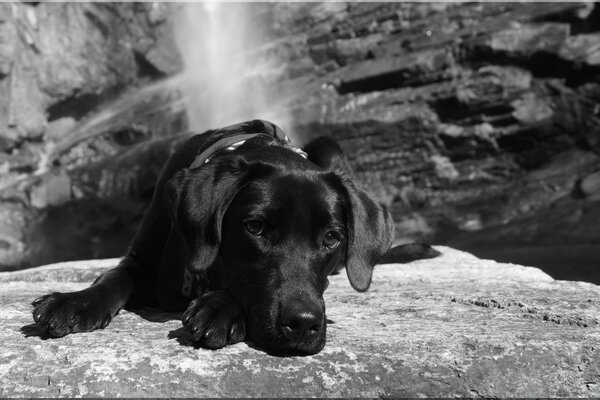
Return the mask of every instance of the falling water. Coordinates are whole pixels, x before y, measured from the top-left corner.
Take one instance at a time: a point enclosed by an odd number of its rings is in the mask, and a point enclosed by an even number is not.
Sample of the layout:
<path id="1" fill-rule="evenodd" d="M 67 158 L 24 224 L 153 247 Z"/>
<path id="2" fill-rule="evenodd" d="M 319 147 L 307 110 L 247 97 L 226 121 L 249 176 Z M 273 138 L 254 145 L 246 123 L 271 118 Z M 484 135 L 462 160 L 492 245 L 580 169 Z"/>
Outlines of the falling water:
<path id="1" fill-rule="evenodd" d="M 78 143 L 109 131 L 109 127 L 126 126 L 132 115 L 141 116 L 165 109 L 179 110 L 185 107 L 189 130 L 196 132 L 257 118 L 269 120 L 282 127 L 295 143 L 291 114 L 293 97 L 286 97 L 274 89 L 280 83 L 286 67 L 285 62 L 278 60 L 273 50 L 283 38 L 272 37 L 267 30 L 270 21 L 265 21 L 264 5 L 253 3 L 206 2 L 202 3 L 182 3 L 173 8 L 175 20 L 175 38 L 186 68 L 182 73 L 124 93 L 119 99 L 92 113 L 75 126 L 59 143 L 49 143 L 41 158 L 36 174 L 46 173 L 55 159 Z M 167 99 L 157 102 L 158 108 L 148 107 L 148 100 L 156 97 Z"/>
<path id="2" fill-rule="evenodd" d="M 177 16 L 175 27 L 175 35 L 185 66 L 183 92 L 185 98 L 190 129 L 200 131 L 230 124 L 245 120 L 258 118 L 270 120 L 285 129 L 290 128 L 290 118 L 284 107 L 282 99 L 272 89 L 274 82 L 283 71 L 285 66 L 257 50 L 262 44 L 269 41 L 259 10 L 260 5 L 253 3 L 230 3 L 207 2 L 203 3 L 187 3 L 182 5 Z"/>

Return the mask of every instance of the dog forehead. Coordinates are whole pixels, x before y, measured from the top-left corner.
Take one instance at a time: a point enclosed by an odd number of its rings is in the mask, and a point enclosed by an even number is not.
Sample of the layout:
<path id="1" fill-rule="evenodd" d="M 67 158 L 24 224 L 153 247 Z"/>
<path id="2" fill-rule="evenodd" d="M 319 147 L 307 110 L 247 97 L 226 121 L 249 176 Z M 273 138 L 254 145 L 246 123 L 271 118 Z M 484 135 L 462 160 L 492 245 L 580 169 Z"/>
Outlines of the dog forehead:
<path id="1" fill-rule="evenodd" d="M 305 218 L 327 218 L 331 215 L 336 214 L 340 211 L 339 199 L 340 195 L 331 187 L 327 183 L 319 173 L 293 173 L 281 172 L 250 181 L 238 196 L 239 204 L 251 209 L 259 209 L 264 212 L 283 213 L 290 217 L 299 215 Z"/>
<path id="2" fill-rule="evenodd" d="M 259 183 L 262 187 L 275 197 L 292 201 L 297 200 L 317 202 L 329 202 L 335 199 L 336 193 L 325 181 L 322 177 L 322 174 L 307 171 L 303 173 L 288 173 L 284 172 L 276 175 L 270 179 L 266 179 Z"/>

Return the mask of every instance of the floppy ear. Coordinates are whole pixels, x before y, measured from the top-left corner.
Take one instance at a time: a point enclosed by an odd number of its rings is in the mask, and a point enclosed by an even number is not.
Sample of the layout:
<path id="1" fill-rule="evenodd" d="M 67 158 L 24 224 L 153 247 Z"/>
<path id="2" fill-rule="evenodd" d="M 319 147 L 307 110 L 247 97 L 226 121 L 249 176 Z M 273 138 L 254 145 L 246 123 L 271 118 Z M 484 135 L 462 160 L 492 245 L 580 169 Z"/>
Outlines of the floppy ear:
<path id="1" fill-rule="evenodd" d="M 177 212 L 184 183 L 187 179 L 188 173 L 189 173 L 187 169 L 177 171 L 165 184 L 163 191 L 163 196 L 164 204 L 172 224 L 173 225 L 177 225 Z"/>
<path id="2" fill-rule="evenodd" d="M 223 216 L 234 197 L 240 189 L 246 165 L 244 161 L 236 157 L 222 157 L 198 168 L 178 171 L 165 185 L 163 196 L 167 210 L 171 218 L 172 224 L 181 234 L 185 241 L 189 258 L 188 269 L 193 272 L 200 272 L 210 267 L 215 261 L 217 257 L 221 240 L 221 227 Z"/>
<path id="3" fill-rule="evenodd" d="M 319 137 L 308 144 L 304 149 L 309 160 L 324 169 L 336 173 L 342 186 L 338 189 L 343 193 L 346 205 L 345 209 L 347 234 L 347 243 L 345 264 L 348 277 L 351 284 L 354 289 L 361 292 L 366 291 L 370 286 L 373 268 L 380 258 L 384 256 L 391 246 L 394 235 L 394 225 L 390 214 L 386 207 L 372 199 L 367 193 L 356 186 L 353 181 L 351 169 L 339 145 L 331 139 L 324 137 Z"/>
<path id="4" fill-rule="evenodd" d="M 346 191 L 347 203 L 346 212 L 346 223 L 348 239 L 346 253 L 346 269 L 349 280 L 353 288 L 361 293 L 369 288 L 371 282 L 373 267 L 386 253 L 390 249 L 394 235 L 394 225 L 391 215 L 385 206 L 375 201 L 364 191 L 354 186 L 353 182 L 347 180 L 344 184 Z"/>
<path id="5" fill-rule="evenodd" d="M 335 172 L 339 175 L 344 178 L 352 179 L 352 171 L 342 150 L 338 144 L 333 140 L 327 137 L 319 137 L 307 144 L 303 149 L 307 154 L 307 159 L 323 169 Z"/>

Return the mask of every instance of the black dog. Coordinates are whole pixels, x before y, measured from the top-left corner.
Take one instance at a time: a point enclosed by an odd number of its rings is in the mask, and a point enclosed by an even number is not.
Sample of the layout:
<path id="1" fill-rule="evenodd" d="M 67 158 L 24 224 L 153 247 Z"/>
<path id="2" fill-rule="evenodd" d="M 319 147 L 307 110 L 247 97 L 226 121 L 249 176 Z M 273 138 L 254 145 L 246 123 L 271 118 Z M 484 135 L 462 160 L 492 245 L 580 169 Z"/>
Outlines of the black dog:
<path id="1" fill-rule="evenodd" d="M 312 354 L 320 351 L 325 344 L 326 324 L 323 296 L 330 275 L 345 266 L 351 286 L 361 292 L 369 288 L 373 267 L 390 250 L 394 226 L 389 212 L 354 184 L 349 166 L 337 144 L 326 138 L 315 139 L 302 151 L 292 146 L 280 129 L 268 122 L 257 120 L 191 137 L 169 158 L 158 181 L 152 203 L 127 253 L 118 266 L 99 277 L 92 286 L 79 292 L 49 294 L 34 301 L 33 319 L 48 335 L 57 337 L 106 327 L 121 308 L 136 308 L 157 305 L 166 310 L 185 310 L 183 324 L 200 344 L 210 348 L 218 348 L 250 338 L 262 347 L 275 352 Z M 439 254 L 427 245 L 397 246 L 388 256 L 388 262 L 428 258 Z"/>

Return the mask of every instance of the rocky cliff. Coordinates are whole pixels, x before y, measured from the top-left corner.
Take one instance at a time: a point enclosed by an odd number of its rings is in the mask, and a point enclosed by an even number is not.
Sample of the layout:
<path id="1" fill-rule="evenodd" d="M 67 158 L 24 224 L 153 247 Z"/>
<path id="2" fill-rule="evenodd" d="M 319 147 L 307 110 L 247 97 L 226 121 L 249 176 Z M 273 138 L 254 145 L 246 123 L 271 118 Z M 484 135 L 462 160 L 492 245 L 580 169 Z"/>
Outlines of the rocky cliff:
<path id="1" fill-rule="evenodd" d="M 169 8 L 163 3 L 16 3 L 0 4 L 0 265 L 6 269 L 34 265 L 46 259 L 64 259 L 74 256 L 68 250 L 62 254 L 48 253 L 57 243 L 49 246 L 45 243 L 59 218 L 66 242 L 83 235 L 90 250 L 99 233 L 115 232 L 112 213 L 127 233 L 116 238 L 126 243 L 134 227 L 127 219 L 121 219 L 122 214 L 136 214 L 126 202 L 82 204 L 76 201 L 86 196 L 74 186 L 70 170 L 77 166 L 91 163 L 128 149 L 132 144 L 181 131 L 186 125 L 183 108 L 175 105 L 166 112 L 160 107 L 177 95 L 170 93 L 143 93 L 143 102 L 132 104 L 127 101 L 127 94 L 152 82 L 182 71 L 182 64 L 172 33 Z M 121 252 L 123 245 L 108 244 L 101 252 Z M 86 228 L 78 228 L 82 220 L 87 220 Z M 81 219 L 67 219 L 77 212 Z"/>
<path id="2" fill-rule="evenodd" d="M 557 281 L 537 269 L 483 260 L 449 248 L 437 248 L 443 253 L 442 257 L 403 265 L 395 264 L 376 266 L 372 288 L 366 293 L 353 292 L 344 274 L 334 276 L 325 294 L 328 322 L 328 341 L 324 350 L 315 356 L 282 358 L 269 355 L 250 343 L 241 343 L 215 351 L 195 347 L 181 327 L 180 315 L 151 310 L 122 311 L 106 329 L 57 339 L 41 339 L 32 326 L 30 301 L 50 291 L 69 291 L 84 288 L 101 272 L 115 265 L 117 260 L 71 262 L 21 271 L 0 273 L 0 321 L 2 325 L 0 357 L 0 396 L 5 397 L 88 397 L 221 397 L 551 397 L 600 397 L 600 288 L 590 283 Z"/>
<path id="3" fill-rule="evenodd" d="M 594 249 L 600 241 L 597 225 L 600 196 L 600 52 L 600 7 L 593 3 L 282 3 L 243 4 L 252 21 L 261 21 L 262 39 L 243 55 L 247 64 L 266 59 L 278 67 L 262 71 L 244 85 L 266 88 L 293 119 L 285 127 L 299 144 L 319 135 L 332 135 L 346 151 L 359 180 L 393 209 L 399 241 L 418 239 L 470 248 L 581 245 Z M 114 256 L 122 252 L 152 192 L 154 180 L 171 147 L 183 136 L 175 135 L 188 125 L 180 89 L 190 83 L 180 78 L 181 61 L 172 43 L 173 8 L 162 4 L 41 4 L 7 4 L 0 9 L 0 89 L 9 94 L 0 105 L 0 157 L 3 173 L 0 194 L 0 265 L 10 268 L 66 259 Z M 70 34 L 47 33 L 60 27 Z M 59 225 L 62 235 L 53 235 Z"/>
<path id="4" fill-rule="evenodd" d="M 497 241 L 505 245 L 544 245 L 598 243 L 599 157 L 600 146 L 599 94 L 600 61 L 598 44 L 600 24 L 600 7 L 567 3 L 419 4 L 339 4 L 305 7 L 307 21 L 317 12 L 321 17 L 301 36 L 289 63 L 303 68 L 289 83 L 298 99 L 296 130 L 305 139 L 322 133 L 334 136 L 347 152 L 360 180 L 391 205 L 401 236 L 466 245 L 493 246 Z M 278 18 L 299 18 L 279 10 Z"/>

